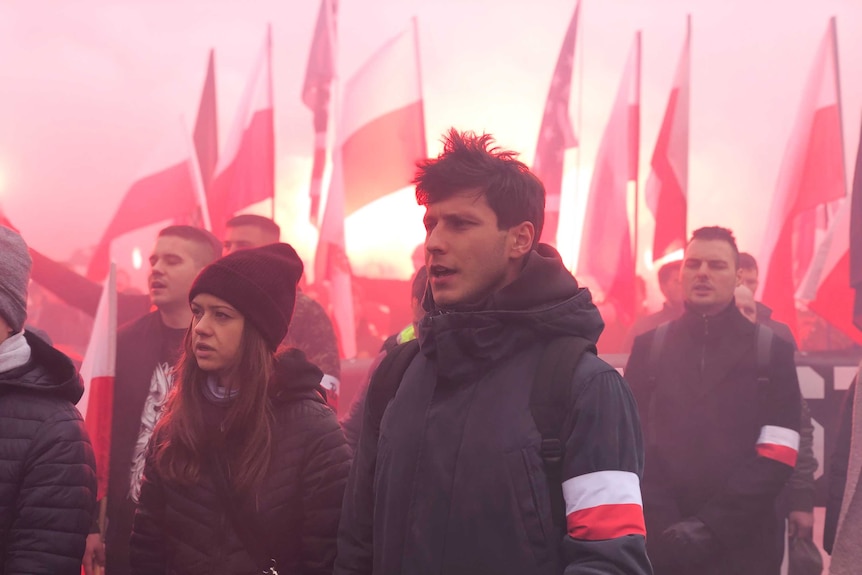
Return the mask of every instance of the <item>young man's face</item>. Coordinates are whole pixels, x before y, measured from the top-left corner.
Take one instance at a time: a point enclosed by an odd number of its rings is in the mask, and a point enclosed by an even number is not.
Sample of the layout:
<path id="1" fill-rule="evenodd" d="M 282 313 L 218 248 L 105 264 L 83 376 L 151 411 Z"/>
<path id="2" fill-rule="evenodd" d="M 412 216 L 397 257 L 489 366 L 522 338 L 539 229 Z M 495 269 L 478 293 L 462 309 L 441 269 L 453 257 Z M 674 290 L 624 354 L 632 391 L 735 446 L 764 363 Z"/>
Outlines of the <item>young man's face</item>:
<path id="1" fill-rule="evenodd" d="M 713 315 L 724 309 L 733 299 L 734 289 L 739 282 L 733 249 L 728 242 L 721 240 L 712 240 L 694 239 L 689 244 L 685 251 L 681 278 L 686 301 L 693 308 L 704 315 Z"/>
<path id="2" fill-rule="evenodd" d="M 751 322 L 756 324 L 757 316 L 757 310 L 755 301 L 751 290 L 743 284 L 736 287 L 734 294 L 735 296 L 735 303 L 737 308 L 743 316 Z"/>
<path id="3" fill-rule="evenodd" d="M 426 230 L 425 257 L 431 291 L 436 304 L 442 307 L 449 307 L 476 303 L 510 283 L 517 277 L 523 257 L 529 252 L 532 239 L 532 232 L 525 235 L 522 231 L 525 225 L 532 231 L 532 224 L 524 223 L 509 229 L 499 230 L 497 217 L 484 196 L 473 190 L 466 190 L 443 200 L 426 205 L 424 220 Z"/>
<path id="4" fill-rule="evenodd" d="M 755 269 L 746 269 L 740 268 L 739 271 L 742 285 L 745 285 L 754 295 L 756 292 L 759 284 L 758 277 L 758 271 Z"/>
<path id="5" fill-rule="evenodd" d="M 224 256 L 240 250 L 260 247 L 278 242 L 278 238 L 273 239 L 272 235 L 265 232 L 262 228 L 252 225 L 241 225 L 243 226 L 228 227 L 225 232 L 222 255 Z"/>
<path id="6" fill-rule="evenodd" d="M 200 248 L 193 241 L 174 236 L 161 236 L 157 240 L 153 251 L 149 259 L 151 267 L 149 279 L 149 293 L 153 304 L 162 309 L 166 309 L 172 306 L 188 306 L 188 296 L 193 282 L 201 268 L 195 259 L 196 250 Z"/>

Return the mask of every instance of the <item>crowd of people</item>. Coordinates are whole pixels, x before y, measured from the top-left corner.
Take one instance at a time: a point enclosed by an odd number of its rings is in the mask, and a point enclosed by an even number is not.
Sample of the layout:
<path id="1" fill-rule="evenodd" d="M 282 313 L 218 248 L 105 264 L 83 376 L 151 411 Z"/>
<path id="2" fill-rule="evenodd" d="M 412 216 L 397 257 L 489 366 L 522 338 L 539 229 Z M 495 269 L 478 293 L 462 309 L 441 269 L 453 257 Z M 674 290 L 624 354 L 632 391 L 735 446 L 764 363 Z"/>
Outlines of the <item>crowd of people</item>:
<path id="1" fill-rule="evenodd" d="M 453 130 L 445 135 L 443 152 L 417 166 L 416 201 L 425 208 L 424 262 L 411 283 L 412 322 L 385 342 L 344 422 L 335 417 L 341 374 L 336 334 L 324 308 L 301 290 L 303 263 L 272 220 L 251 214 L 231 218 L 222 239 L 189 224 L 162 228 L 150 253 L 148 294 L 120 292 L 105 522 L 97 517 L 96 460 L 76 404 L 84 390 L 73 359 L 51 345 L 50 323 L 31 325 L 27 309 L 29 281 L 92 317 L 103 288 L 26 246 L 16 230 L 0 227 L 0 573 L 133 575 L 290 573 L 339 575 L 470 574 L 778 575 L 785 547 L 802 548 L 812 540 L 814 484 L 813 426 L 797 380 L 793 335 L 754 300 L 758 269 L 751 255 L 740 253 L 732 232 L 718 225 L 694 230 L 681 260 L 665 264 L 657 274 L 666 303 L 658 313 L 638 319 L 623 346 L 631 351 L 623 374 L 601 359 L 604 320 L 588 289 L 567 270 L 555 248 L 540 243 L 545 207 L 544 186 L 513 152 L 495 147 L 492 137 Z M 853 574 L 862 548 L 862 513 L 857 496 L 862 428 L 851 392 L 832 469 L 825 541 L 835 575 Z M 819 573 L 819 554 L 794 567 Z"/>

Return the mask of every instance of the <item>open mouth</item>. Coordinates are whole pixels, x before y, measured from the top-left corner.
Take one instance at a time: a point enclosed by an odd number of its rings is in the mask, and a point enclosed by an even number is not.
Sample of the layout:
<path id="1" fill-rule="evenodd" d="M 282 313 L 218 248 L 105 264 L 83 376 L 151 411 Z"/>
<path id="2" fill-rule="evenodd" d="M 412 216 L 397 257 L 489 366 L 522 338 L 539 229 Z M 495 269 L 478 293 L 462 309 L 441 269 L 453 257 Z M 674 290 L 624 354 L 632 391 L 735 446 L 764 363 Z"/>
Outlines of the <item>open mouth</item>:
<path id="1" fill-rule="evenodd" d="M 455 274 L 455 270 L 438 265 L 431 265 L 428 271 L 432 278 L 441 278 L 450 276 Z"/>
<path id="2" fill-rule="evenodd" d="M 156 280 L 150 282 L 150 289 L 164 289 L 166 286 L 163 282 Z"/>
<path id="3" fill-rule="evenodd" d="M 216 351 L 215 350 L 215 348 L 206 344 L 200 343 L 199 343 L 195 345 L 195 351 L 206 352 Z"/>

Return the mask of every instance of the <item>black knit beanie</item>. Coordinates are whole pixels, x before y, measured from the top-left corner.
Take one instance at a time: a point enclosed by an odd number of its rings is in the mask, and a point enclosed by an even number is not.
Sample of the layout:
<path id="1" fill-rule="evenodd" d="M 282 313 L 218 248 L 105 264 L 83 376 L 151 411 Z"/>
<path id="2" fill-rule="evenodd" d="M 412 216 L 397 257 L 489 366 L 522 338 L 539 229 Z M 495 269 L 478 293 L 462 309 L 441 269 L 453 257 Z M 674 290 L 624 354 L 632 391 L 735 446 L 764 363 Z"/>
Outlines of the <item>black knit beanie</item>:
<path id="1" fill-rule="evenodd" d="M 203 269 L 196 278 L 189 293 L 189 302 L 198 294 L 203 293 L 215 296 L 225 301 L 235 308 L 256 327 L 271 349 L 275 350 L 286 335 L 295 304 L 297 284 L 303 272 L 303 263 L 290 244 L 277 243 L 257 248 L 237 251 L 217 260 Z"/>

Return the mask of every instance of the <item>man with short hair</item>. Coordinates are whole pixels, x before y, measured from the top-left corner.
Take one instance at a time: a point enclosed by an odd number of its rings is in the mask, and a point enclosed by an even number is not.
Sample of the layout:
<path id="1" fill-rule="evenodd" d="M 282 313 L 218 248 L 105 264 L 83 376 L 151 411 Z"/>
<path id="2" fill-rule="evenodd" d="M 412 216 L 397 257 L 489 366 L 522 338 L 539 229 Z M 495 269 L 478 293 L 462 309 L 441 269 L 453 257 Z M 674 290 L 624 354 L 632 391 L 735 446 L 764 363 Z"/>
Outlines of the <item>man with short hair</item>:
<path id="1" fill-rule="evenodd" d="M 27 291 L 31 261 L 24 241 L 19 234 L 0 224 L 0 398 L 0 560 L 0 574 L 50 573 L 56 575 L 75 575 L 79 573 L 88 530 L 95 512 L 96 482 L 94 453 L 80 414 L 74 406 L 84 393 L 81 379 L 69 358 L 42 340 L 24 329 L 27 312 Z"/>
<path id="2" fill-rule="evenodd" d="M 755 305 L 757 309 L 757 322 L 765 325 L 774 331 L 777 336 L 789 342 L 793 345 L 794 349 L 798 349 L 797 344 L 792 332 L 787 324 L 772 319 L 772 309 L 761 302 L 755 300 Z M 754 257 L 750 254 L 742 251 L 739 255 L 740 267 L 740 283 L 748 288 L 753 295 L 756 294 L 759 284 L 759 271 L 757 263 Z"/>
<path id="3" fill-rule="evenodd" d="M 300 291 L 297 292 L 294 314 L 284 341 L 284 345 L 302 350 L 310 361 L 318 366 L 325 373 L 321 384 L 327 391 L 327 401 L 337 411 L 337 400 L 341 374 L 341 367 L 337 341 L 331 321 L 321 305 Z M 243 214 L 234 217 L 226 223 L 225 236 L 223 243 L 223 256 L 239 250 L 259 247 L 280 241 L 280 228 L 272 219 L 252 214 Z"/>
<path id="4" fill-rule="evenodd" d="M 648 574 L 639 481 L 642 459 L 642 445 L 634 401 L 622 377 L 593 353 L 586 352 L 563 382 L 569 399 L 559 407 L 562 421 L 554 433 L 558 450 L 552 463 L 545 459 L 544 437 L 531 411 L 534 374 L 549 343 L 563 337 L 595 343 L 604 325 L 587 289 L 579 287 L 552 247 L 538 244 L 543 223 L 544 187 L 513 152 L 494 147 L 492 137 L 449 131 L 440 157 L 422 161 L 415 179 L 417 202 L 425 207 L 425 258 L 430 287 L 424 298 L 425 316 L 420 320 L 418 342 L 402 344 L 418 350 L 398 383 L 397 389 L 378 419 L 374 400 L 381 388 L 374 374 L 341 518 L 335 574 L 444 573 L 451 575 Z M 390 355 L 409 349 L 399 345 Z"/>
<path id="5" fill-rule="evenodd" d="M 179 356 L 183 340 L 192 317 L 188 302 L 190 288 L 199 271 L 220 256 L 221 242 L 206 230 L 184 225 L 172 225 L 161 230 L 150 256 L 149 298 L 157 309 L 124 326 L 118 331 L 111 436 L 110 464 L 107 500 L 107 529 L 103 548 L 97 533 L 90 536 L 83 566 L 88 573 L 104 558 L 107 574 L 120 575 L 129 572 L 128 552 L 132 523 L 145 457 L 145 450 L 161 408 L 172 386 L 174 365 Z"/>
<path id="6" fill-rule="evenodd" d="M 643 491 L 650 555 L 656 575 L 778 575 L 781 561 L 777 543 L 784 527 L 775 513 L 775 500 L 793 471 L 799 446 L 800 393 L 791 345 L 745 319 L 734 304 L 734 291 L 740 279 L 737 247 L 731 231 L 717 226 L 696 229 L 685 249 L 681 277 L 686 309 L 681 317 L 636 338 L 625 372 L 637 399 L 647 447 Z"/>
<path id="7" fill-rule="evenodd" d="M 631 328 L 626 338 L 624 348 L 626 352 L 630 351 L 635 337 L 647 332 L 668 321 L 678 318 L 684 311 L 682 291 L 680 277 L 681 259 L 665 263 L 660 267 L 657 275 L 660 289 L 665 299 L 661 310 L 638 319 Z"/>

